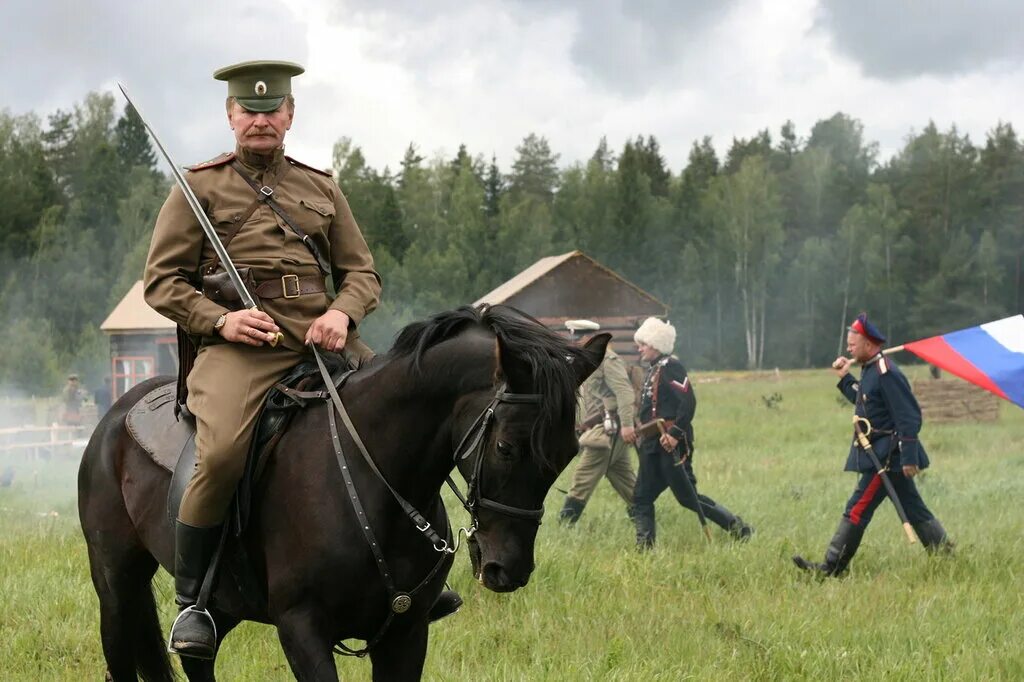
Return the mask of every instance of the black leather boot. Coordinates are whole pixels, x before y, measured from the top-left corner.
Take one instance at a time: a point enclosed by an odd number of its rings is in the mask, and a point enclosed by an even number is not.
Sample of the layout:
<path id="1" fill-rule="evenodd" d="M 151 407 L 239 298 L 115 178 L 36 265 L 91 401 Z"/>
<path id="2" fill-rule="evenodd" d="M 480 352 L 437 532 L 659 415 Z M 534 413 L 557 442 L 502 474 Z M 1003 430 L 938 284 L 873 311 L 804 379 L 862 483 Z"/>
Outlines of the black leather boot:
<path id="1" fill-rule="evenodd" d="M 428 614 L 429 622 L 434 622 L 457 612 L 464 603 L 457 591 L 447 589 L 442 591 L 430 609 Z"/>
<path id="2" fill-rule="evenodd" d="M 913 525 L 914 530 L 926 550 L 931 554 L 941 553 L 948 554 L 952 554 L 955 547 L 954 543 L 949 539 L 944 528 L 937 518 L 934 518 L 929 521 Z"/>
<path id="3" fill-rule="evenodd" d="M 558 519 L 560 523 L 571 525 L 575 524 L 579 519 L 584 509 L 586 502 L 567 495 L 562 508 L 559 513 Z"/>
<path id="4" fill-rule="evenodd" d="M 636 529 L 636 542 L 637 550 L 642 551 L 653 549 L 655 544 L 656 536 L 655 514 L 653 505 L 644 505 L 638 506 L 634 505 L 633 510 L 633 518 Z"/>
<path id="5" fill-rule="evenodd" d="M 175 532 L 175 582 L 176 602 L 181 610 L 172 627 L 168 642 L 168 652 L 201 659 L 214 659 L 216 652 L 217 637 L 214 621 L 208 611 L 195 608 L 203 581 L 221 535 L 221 526 L 202 528 L 194 527 L 177 520 Z"/>
<path id="6" fill-rule="evenodd" d="M 814 571 L 823 576 L 838 576 L 845 572 L 851 559 L 855 554 L 863 537 L 864 529 L 855 525 L 844 517 L 841 521 L 826 551 L 824 562 L 820 563 L 812 562 L 800 556 L 792 557 L 793 563 L 803 570 Z"/>
<path id="7" fill-rule="evenodd" d="M 726 530 L 732 538 L 741 542 L 747 542 L 754 533 L 753 527 L 743 521 L 739 516 L 734 514 L 722 505 L 707 498 L 699 495 L 699 499 L 706 518 Z"/>
<path id="8" fill-rule="evenodd" d="M 730 536 L 734 539 L 740 542 L 747 542 L 754 533 L 754 528 L 750 525 L 743 521 L 741 517 L 737 516 L 736 515 L 735 520 L 728 530 Z"/>

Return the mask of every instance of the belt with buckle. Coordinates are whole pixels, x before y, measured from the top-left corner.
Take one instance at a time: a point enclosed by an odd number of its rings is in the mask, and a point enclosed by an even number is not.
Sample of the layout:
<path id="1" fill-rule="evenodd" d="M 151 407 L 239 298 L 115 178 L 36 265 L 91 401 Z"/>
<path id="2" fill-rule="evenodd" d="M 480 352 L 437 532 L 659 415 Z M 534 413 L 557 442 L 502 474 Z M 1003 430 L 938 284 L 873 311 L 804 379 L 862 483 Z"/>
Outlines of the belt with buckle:
<path id="1" fill-rule="evenodd" d="M 293 299 L 303 295 L 325 292 L 324 277 L 317 275 L 306 276 L 302 277 L 292 274 L 273 279 L 258 282 L 254 293 L 261 299 L 275 299 L 280 298 Z"/>

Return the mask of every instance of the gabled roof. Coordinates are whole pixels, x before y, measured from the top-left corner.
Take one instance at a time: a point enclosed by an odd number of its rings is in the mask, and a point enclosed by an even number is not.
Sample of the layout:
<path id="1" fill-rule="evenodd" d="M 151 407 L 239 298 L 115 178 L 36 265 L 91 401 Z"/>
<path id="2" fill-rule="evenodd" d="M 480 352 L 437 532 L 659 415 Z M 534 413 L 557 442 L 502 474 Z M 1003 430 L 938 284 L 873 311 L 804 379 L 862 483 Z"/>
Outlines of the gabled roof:
<path id="1" fill-rule="evenodd" d="M 505 303 L 511 297 L 536 281 L 541 277 L 577 254 L 584 255 L 578 250 L 561 255 L 544 257 L 476 301 L 473 305 L 478 305 L 483 303 L 494 304 Z"/>
<path id="2" fill-rule="evenodd" d="M 103 322 L 99 328 L 103 331 L 109 333 L 134 333 L 174 331 L 176 327 L 175 323 L 154 310 L 145 302 L 143 294 L 143 283 L 140 279 L 132 287 Z"/>
<path id="3" fill-rule="evenodd" d="M 576 250 L 561 255 L 542 258 L 527 268 L 476 301 L 475 305 L 483 303 L 513 305 L 537 317 L 642 316 L 667 314 L 668 307 L 652 295 L 582 252 Z"/>

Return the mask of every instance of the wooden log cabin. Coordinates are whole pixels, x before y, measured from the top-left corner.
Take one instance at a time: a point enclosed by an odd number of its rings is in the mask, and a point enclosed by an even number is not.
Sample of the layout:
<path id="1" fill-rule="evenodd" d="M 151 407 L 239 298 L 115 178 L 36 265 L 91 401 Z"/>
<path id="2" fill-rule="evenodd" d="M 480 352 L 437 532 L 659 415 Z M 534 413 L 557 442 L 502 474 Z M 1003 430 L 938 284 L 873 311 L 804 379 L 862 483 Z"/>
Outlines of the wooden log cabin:
<path id="1" fill-rule="evenodd" d="M 478 299 L 475 303 L 504 304 L 511 305 L 535 317 L 549 328 L 566 335 L 565 320 L 588 319 L 599 323 L 602 330 L 613 334 L 612 347 L 630 364 L 635 364 L 637 357 L 633 334 L 641 322 L 649 316 L 664 317 L 668 315 L 668 307 L 652 295 L 582 252 L 577 250 L 563 254 L 542 258 L 512 278 Z"/>

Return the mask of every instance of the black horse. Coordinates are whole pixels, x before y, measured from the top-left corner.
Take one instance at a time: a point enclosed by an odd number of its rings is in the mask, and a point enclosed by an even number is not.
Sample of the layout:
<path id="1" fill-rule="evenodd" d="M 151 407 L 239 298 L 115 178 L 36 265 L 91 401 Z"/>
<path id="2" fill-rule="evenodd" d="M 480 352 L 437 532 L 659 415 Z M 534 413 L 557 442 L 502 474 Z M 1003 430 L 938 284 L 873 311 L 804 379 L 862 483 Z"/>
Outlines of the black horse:
<path id="1" fill-rule="evenodd" d="M 475 573 L 487 588 L 510 592 L 527 584 L 534 566 L 533 548 L 545 493 L 577 450 L 574 428 L 576 390 L 603 358 L 609 335 L 598 336 L 584 348 L 573 347 L 526 315 L 505 306 L 463 308 L 406 327 L 388 354 L 351 376 L 339 393 L 380 475 L 374 472 L 348 433 L 338 424 L 349 475 L 363 507 L 357 518 L 332 440 L 331 402 L 320 402 L 300 412 L 274 449 L 256 490 L 256 506 L 244 535 L 227 552 L 210 610 L 216 623 L 219 643 L 242 619 L 274 624 L 293 673 L 299 680 L 337 680 L 334 649 L 343 638 L 370 641 L 374 680 L 419 679 L 428 642 L 428 610 L 442 589 L 452 556 L 435 550 L 396 501 L 387 483 L 450 541 L 452 532 L 438 491 L 458 459 L 470 482 L 468 503 L 476 526 L 471 553 Z M 158 567 L 173 568 L 173 529 L 164 507 L 170 476 L 141 450 L 124 427 L 127 410 L 157 382 L 151 379 L 122 397 L 98 426 L 84 454 L 79 475 L 79 511 L 101 614 L 101 637 L 110 680 L 173 680 L 150 583 Z M 181 658 L 189 680 L 214 680 L 213 662 Z M 393 609 L 395 590 L 413 593 L 411 603 Z M 377 559 L 387 565 L 393 589 L 388 590 Z M 371 528 L 379 554 L 374 554 L 364 533 Z"/>

